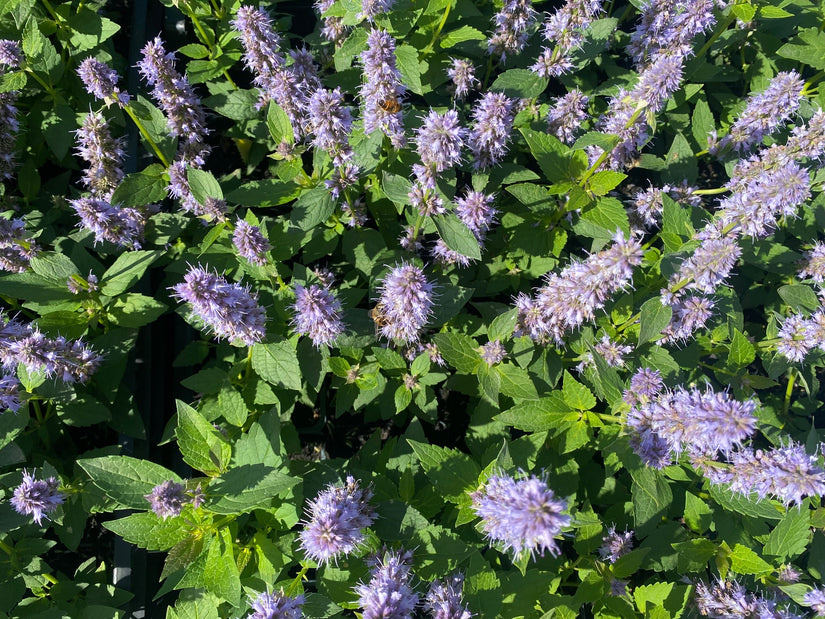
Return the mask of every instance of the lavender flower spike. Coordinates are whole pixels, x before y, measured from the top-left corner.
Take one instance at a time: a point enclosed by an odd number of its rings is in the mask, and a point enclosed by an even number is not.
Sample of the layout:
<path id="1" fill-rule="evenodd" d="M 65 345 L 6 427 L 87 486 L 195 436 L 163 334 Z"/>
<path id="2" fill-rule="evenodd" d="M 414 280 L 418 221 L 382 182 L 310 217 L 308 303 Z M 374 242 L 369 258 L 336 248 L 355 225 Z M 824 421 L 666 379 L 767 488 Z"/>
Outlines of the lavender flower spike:
<path id="1" fill-rule="evenodd" d="M 825 589 L 816 587 L 804 594 L 803 603 L 809 607 L 819 616 L 825 615 Z"/>
<path id="2" fill-rule="evenodd" d="M 183 282 L 173 287 L 176 297 L 190 304 L 193 315 L 200 319 L 206 326 L 212 330 L 217 338 L 232 341 L 239 340 L 249 346 L 261 341 L 265 335 L 266 311 L 257 303 L 257 294 L 251 292 L 250 288 L 229 282 L 223 277 L 212 273 L 200 266 L 190 268 Z"/>
<path id="3" fill-rule="evenodd" d="M 507 149 L 507 144 L 515 116 L 515 101 L 500 93 L 490 92 L 484 94 L 473 110 L 473 126 L 470 131 L 469 144 L 473 157 L 473 167 L 477 170 L 483 170 L 500 162 L 506 153 Z"/>
<path id="4" fill-rule="evenodd" d="M 572 145 L 587 116 L 586 109 L 590 99 L 579 90 L 574 89 L 562 97 L 554 99 L 553 107 L 549 110 L 547 118 L 548 131 L 554 135 L 565 144 Z"/>
<path id="5" fill-rule="evenodd" d="M 811 249 L 804 252 L 804 261 L 801 268 L 798 273 L 800 279 L 808 278 L 820 285 L 825 281 L 825 243 L 817 241 L 812 244 Z"/>
<path id="6" fill-rule="evenodd" d="M 506 58 L 506 55 L 520 52 L 526 44 L 529 30 L 535 21 L 535 14 L 531 0 L 505 0 L 503 8 L 494 17 L 495 31 L 488 41 L 488 53 L 500 56 L 503 62 Z"/>
<path id="7" fill-rule="evenodd" d="M 19 68 L 23 60 L 23 53 L 19 42 L 14 40 L 4 39 L 0 39 L 0 64 L 4 65 L 9 68 Z"/>
<path id="8" fill-rule="evenodd" d="M 343 18 L 335 16 L 324 17 L 323 15 L 334 4 L 334 0 L 315 0 L 314 6 L 322 16 L 323 24 L 321 31 L 322 36 L 328 41 L 332 42 L 336 48 L 341 46 L 349 31 L 349 28 L 343 24 Z"/>
<path id="9" fill-rule="evenodd" d="M 475 237 L 481 243 L 495 222 L 499 211 L 492 205 L 496 196 L 474 191 L 469 191 L 463 196 L 455 199 L 456 206 L 455 211 L 460 220 L 468 227 Z"/>
<path id="10" fill-rule="evenodd" d="M 4 368 L 8 371 L 22 363 L 29 372 L 42 372 L 49 376 L 55 376 L 66 383 L 85 382 L 98 369 L 103 358 L 81 340 L 68 340 L 61 336 L 49 338 L 27 324 L 17 335 L 4 339 L 0 339 L 0 359 Z"/>
<path id="11" fill-rule="evenodd" d="M 375 519 L 375 511 L 369 503 L 373 492 L 368 488 L 361 488 L 358 480 L 349 475 L 344 486 L 328 485 L 308 506 L 309 518 L 300 534 L 301 546 L 307 556 L 317 563 L 324 564 L 355 551 L 365 539 L 363 530 L 371 525 Z"/>
<path id="12" fill-rule="evenodd" d="M 265 238 L 258 227 L 250 224 L 243 220 L 239 219 L 235 225 L 235 229 L 233 233 L 233 243 L 240 255 L 256 266 L 262 266 L 266 264 L 267 260 L 267 254 L 271 248 L 269 241 Z"/>
<path id="13" fill-rule="evenodd" d="M 402 112 L 399 104 L 406 91 L 401 81 L 401 75 L 396 67 L 395 50 L 395 40 L 385 31 L 377 28 L 371 30 L 367 39 L 368 49 L 362 53 L 360 57 L 366 82 L 361 86 L 360 92 L 363 102 L 364 109 L 363 113 L 364 131 L 369 134 L 378 129 L 388 136 L 395 148 L 402 148 L 405 143 Z"/>
<path id="14" fill-rule="evenodd" d="M 145 496 L 146 500 L 150 503 L 152 511 L 159 517 L 165 520 L 167 518 L 177 516 L 181 513 L 183 507 L 189 500 L 185 492 L 185 487 L 181 484 L 177 483 L 172 480 L 168 480 L 154 487 L 151 493 Z"/>
<path id="15" fill-rule="evenodd" d="M 429 282 L 420 268 L 411 264 L 401 263 L 390 270 L 383 280 L 380 297 L 375 311 L 383 316 L 380 332 L 384 337 L 400 340 L 407 344 L 419 341 L 420 331 L 425 325 L 433 307 L 433 285 Z"/>
<path id="16" fill-rule="evenodd" d="M 25 220 L 17 218 L 9 219 L 0 218 L 0 270 L 23 273 L 29 268 L 30 260 L 38 254 L 39 247 L 35 242 L 26 236 Z"/>
<path id="17" fill-rule="evenodd" d="M 451 65 L 447 70 L 447 74 L 453 84 L 454 98 L 460 101 L 464 100 L 471 90 L 477 86 L 479 82 L 475 75 L 475 68 L 470 61 L 463 59 L 451 58 Z"/>
<path id="18" fill-rule="evenodd" d="M 546 550 L 556 557 L 560 552 L 555 538 L 570 521 L 570 517 L 563 513 L 568 507 L 566 501 L 557 498 L 544 480 L 533 475 L 518 481 L 502 473 L 491 475 L 482 488 L 471 494 L 474 512 L 482 519 L 481 526 L 491 542 L 501 543 L 505 550 L 511 550 L 517 558 L 528 552 L 533 557 L 537 551 L 542 555 Z"/>
<path id="19" fill-rule="evenodd" d="M 77 153 L 89 166 L 83 175 L 83 183 L 94 197 L 108 200 L 123 178 L 124 153 L 122 140 L 113 138 L 105 119 L 100 113 L 92 112 L 84 117 L 81 127 L 76 133 L 78 142 Z"/>
<path id="20" fill-rule="evenodd" d="M 303 615 L 300 608 L 304 603 L 304 596 L 300 595 L 293 597 L 286 596 L 282 590 L 278 593 L 261 593 L 254 599 L 250 607 L 254 612 L 246 619 L 301 619 Z"/>
<path id="21" fill-rule="evenodd" d="M 352 118 L 349 108 L 344 105 L 344 98 L 341 89 L 327 90 L 319 87 L 309 98 L 309 132 L 315 135 L 313 141 L 315 146 L 327 151 L 332 158 L 335 165 L 339 167 L 343 165 L 352 158 L 353 152 L 348 140 L 352 124 Z"/>
<path id="22" fill-rule="evenodd" d="M 357 585 L 354 592 L 359 596 L 358 603 L 362 606 L 362 619 L 411 619 L 419 598 L 410 585 L 412 561 L 412 553 L 408 551 L 386 551 L 382 557 L 377 557 L 371 561 L 371 581 Z"/>
<path id="23" fill-rule="evenodd" d="M 330 344 L 344 331 L 345 326 L 341 318 L 342 306 L 329 289 L 314 284 L 306 288 L 300 285 L 295 285 L 295 302 L 292 308 L 295 313 L 292 323 L 297 333 L 309 336 L 313 343 L 317 347 Z"/>
<path id="24" fill-rule="evenodd" d="M 140 248 L 144 234 L 145 225 L 150 215 L 158 211 L 156 206 L 137 208 L 119 208 L 112 206 L 108 200 L 85 197 L 68 201 L 80 219 L 80 227 L 90 230 L 95 235 L 95 243 L 107 241 L 120 246 L 135 248 Z"/>
<path id="25" fill-rule="evenodd" d="M 434 174 L 446 170 L 461 160 L 461 151 L 464 141 L 466 130 L 460 126 L 457 112 L 453 109 L 442 114 L 432 111 L 426 116 L 422 125 L 416 132 L 416 139 L 417 151 L 428 173 Z"/>
<path id="26" fill-rule="evenodd" d="M 611 526 L 602 541 L 602 545 L 598 551 L 601 559 L 611 564 L 616 562 L 617 560 L 631 551 L 633 544 L 633 530 L 620 533 L 616 531 L 615 526 Z"/>
<path id="27" fill-rule="evenodd" d="M 464 577 L 460 572 L 432 583 L 425 598 L 425 607 L 433 619 L 470 619 L 473 615 L 462 603 L 462 592 Z"/>
<path id="28" fill-rule="evenodd" d="M 117 72 L 104 63 L 92 57 L 88 57 L 79 64 L 77 72 L 84 84 L 88 93 L 103 101 L 108 105 L 115 103 L 122 107 L 129 103 L 130 97 L 128 93 L 121 92 L 117 85 L 119 77 Z"/>
<path id="29" fill-rule="evenodd" d="M 361 11 L 358 15 L 359 18 L 366 19 L 368 22 L 373 23 L 377 15 L 389 13 L 395 3 L 395 0 L 361 0 Z"/>
<path id="30" fill-rule="evenodd" d="M 54 477 L 43 480 L 36 480 L 33 474 L 29 474 L 24 468 L 22 483 L 16 488 L 10 501 L 13 507 L 19 514 L 31 516 L 37 524 L 41 525 L 43 517 L 47 514 L 55 511 L 60 504 L 64 503 L 65 498 L 64 494 L 57 490 L 60 481 Z"/>

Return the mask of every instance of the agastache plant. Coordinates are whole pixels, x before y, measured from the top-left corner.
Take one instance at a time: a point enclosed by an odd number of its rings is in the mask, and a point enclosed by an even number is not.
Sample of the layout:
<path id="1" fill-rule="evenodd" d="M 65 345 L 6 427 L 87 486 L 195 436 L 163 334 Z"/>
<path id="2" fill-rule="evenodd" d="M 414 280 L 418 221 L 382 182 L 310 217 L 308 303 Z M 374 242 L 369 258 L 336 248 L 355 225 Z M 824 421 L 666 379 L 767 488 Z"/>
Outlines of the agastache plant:
<path id="1" fill-rule="evenodd" d="M 248 616 L 248 619 L 300 619 L 304 616 L 301 609 L 305 601 L 304 595 L 300 595 L 293 597 L 288 596 L 282 591 L 275 593 L 261 593 L 252 601 L 251 608 L 254 612 Z"/>
<path id="2" fill-rule="evenodd" d="M 11 90 L 0 93 L 0 179 L 11 180 L 16 167 L 16 140 L 20 127 L 16 102 L 20 91 Z M 23 53 L 19 43 L 4 38 L 0 43 L 0 75 L 5 75 L 9 69 L 17 69 L 23 61 Z"/>
<path id="3" fill-rule="evenodd" d="M 412 552 L 388 550 L 370 560 L 370 580 L 355 587 L 355 593 L 358 597 L 358 603 L 362 610 L 363 619 L 411 619 L 419 598 L 411 586 L 412 574 Z"/>
<path id="4" fill-rule="evenodd" d="M 300 285 L 295 285 L 295 303 L 291 306 L 294 313 L 292 323 L 297 333 L 308 336 L 316 347 L 330 345 L 340 335 L 344 332 L 345 328 L 342 318 L 342 308 L 340 303 L 328 288 L 313 284 L 307 287 Z"/>
<path id="5" fill-rule="evenodd" d="M 422 269 L 412 264 L 402 263 L 392 268 L 384 278 L 376 310 L 381 316 L 380 334 L 389 339 L 399 340 L 405 343 L 413 343 L 419 340 L 421 331 L 426 324 L 434 306 L 434 287 L 425 275 Z"/>
<path id="6" fill-rule="evenodd" d="M 374 28 L 368 34 L 366 50 L 360 56 L 363 69 L 363 83 L 360 89 L 362 103 L 364 130 L 367 134 L 380 130 L 389 137 L 394 148 L 402 148 L 406 142 L 401 105 L 406 89 L 402 83 L 400 73 L 396 67 L 395 50 L 395 41 L 389 33 L 379 28 Z"/>
<path id="7" fill-rule="evenodd" d="M 22 482 L 14 491 L 10 501 L 13 508 L 20 514 L 32 517 L 35 523 L 41 525 L 44 517 L 53 512 L 65 501 L 65 495 L 57 489 L 61 482 L 54 476 L 47 479 L 36 479 L 34 473 L 29 473 L 24 469 Z"/>
<path id="8" fill-rule="evenodd" d="M 117 72 L 106 64 L 93 57 L 88 57 L 82 61 L 78 67 L 77 72 L 82 81 L 88 93 L 103 101 L 108 105 L 115 103 L 122 107 L 129 103 L 130 97 L 128 93 L 122 92 L 117 85 L 119 78 Z"/>

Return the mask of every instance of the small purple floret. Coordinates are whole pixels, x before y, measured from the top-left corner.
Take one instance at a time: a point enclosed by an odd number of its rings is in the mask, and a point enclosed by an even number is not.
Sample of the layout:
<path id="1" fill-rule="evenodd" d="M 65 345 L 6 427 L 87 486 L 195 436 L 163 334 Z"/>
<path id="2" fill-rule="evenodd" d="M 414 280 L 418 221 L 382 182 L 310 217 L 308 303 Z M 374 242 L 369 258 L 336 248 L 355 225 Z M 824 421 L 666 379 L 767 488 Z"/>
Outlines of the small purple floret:
<path id="1" fill-rule="evenodd" d="M 10 501 L 15 511 L 23 515 L 32 516 L 35 522 L 40 526 L 44 516 L 56 510 L 59 505 L 64 503 L 65 497 L 63 493 L 57 490 L 60 482 L 55 476 L 44 480 L 38 480 L 24 469 L 22 483 L 15 489 Z"/>

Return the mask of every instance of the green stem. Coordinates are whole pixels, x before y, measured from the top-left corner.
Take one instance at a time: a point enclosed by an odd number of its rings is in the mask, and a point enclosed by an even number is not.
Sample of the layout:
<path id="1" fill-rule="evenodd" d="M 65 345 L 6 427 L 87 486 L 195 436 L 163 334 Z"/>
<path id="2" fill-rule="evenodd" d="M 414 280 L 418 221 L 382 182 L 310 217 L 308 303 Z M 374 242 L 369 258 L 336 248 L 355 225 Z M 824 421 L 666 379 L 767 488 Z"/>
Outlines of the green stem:
<path id="1" fill-rule="evenodd" d="M 423 226 L 425 218 L 423 215 L 419 214 L 414 225 L 412 239 L 414 243 L 418 236 L 419 230 Z"/>
<path id="2" fill-rule="evenodd" d="M 56 12 L 48 0 L 43 0 L 44 5 L 47 10 L 53 18 L 55 22 L 59 22 L 63 20 Z"/>
<path id="3" fill-rule="evenodd" d="M 730 15 L 722 21 L 717 29 L 700 49 L 694 57 L 698 59 L 708 52 L 710 48 L 727 28 L 735 21 L 735 16 Z"/>
<path id="4" fill-rule="evenodd" d="M 810 90 L 813 85 L 825 76 L 825 71 L 819 71 L 806 82 L 803 87 L 802 96 L 811 95 Z"/>
<path id="5" fill-rule="evenodd" d="M 789 368 L 789 377 L 784 397 L 783 408 L 783 414 L 787 414 L 790 406 L 793 391 L 797 376 L 797 371 L 793 368 Z"/>
<path id="6" fill-rule="evenodd" d="M 309 569 L 309 566 L 302 565 L 301 571 L 297 574 L 286 590 L 286 595 L 293 597 L 297 595 L 299 586 L 304 578 Z"/>
<path id="7" fill-rule="evenodd" d="M 13 548 L 4 542 L 5 541 L 0 540 L 0 550 L 2 550 L 10 557 L 14 557 L 14 552 Z"/>
<path id="8" fill-rule="evenodd" d="M 42 411 L 39 400 L 30 400 L 32 404 L 33 409 L 39 425 L 43 425 L 45 420 Z"/>
<path id="9" fill-rule="evenodd" d="M 444 12 L 441 20 L 430 42 L 427 46 L 423 51 L 424 54 L 428 54 L 433 48 L 445 25 L 451 10 L 452 6 L 452 0 L 447 5 Z"/>
<path id="10" fill-rule="evenodd" d="M 34 78 L 37 82 L 43 86 L 43 87 L 52 98 L 56 100 L 58 99 L 58 94 L 51 85 L 47 83 L 38 75 L 33 71 L 27 67 L 23 70 L 29 75 Z"/>
<path id="11" fill-rule="evenodd" d="M 640 312 L 634 315 L 629 319 L 620 325 L 616 327 L 616 331 L 620 333 L 633 324 L 640 318 Z"/>
<path id="12" fill-rule="evenodd" d="M 170 163 L 161 151 L 156 143 L 149 134 L 147 129 L 131 108 L 129 104 L 122 107 L 127 113 L 135 124 L 144 138 L 149 144 L 155 154 L 165 167 L 169 167 Z"/>
<path id="13" fill-rule="evenodd" d="M 725 187 L 720 187 L 721 188 L 695 190 L 691 193 L 694 195 L 712 195 L 724 193 L 730 190 Z"/>
<path id="14" fill-rule="evenodd" d="M 614 150 L 618 147 L 621 141 L 613 146 L 610 150 L 602 152 L 598 159 L 593 164 L 585 173 L 578 185 L 583 188 L 588 180 L 601 166 L 610 156 Z M 642 112 L 646 109 L 647 105 L 645 102 L 641 102 L 624 127 L 624 130 L 628 130 L 635 124 Z"/>
<path id="15" fill-rule="evenodd" d="M 622 421 L 622 417 L 617 415 L 612 415 L 604 413 L 595 413 L 599 419 L 610 422 L 621 423 Z"/>

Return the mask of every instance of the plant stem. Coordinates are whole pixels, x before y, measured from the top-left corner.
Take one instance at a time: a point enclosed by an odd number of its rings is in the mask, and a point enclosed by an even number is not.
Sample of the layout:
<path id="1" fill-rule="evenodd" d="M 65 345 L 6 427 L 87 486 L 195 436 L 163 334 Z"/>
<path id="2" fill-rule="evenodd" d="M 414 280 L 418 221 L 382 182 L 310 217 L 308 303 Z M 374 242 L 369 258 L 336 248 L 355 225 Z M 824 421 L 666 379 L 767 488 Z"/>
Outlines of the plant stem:
<path id="1" fill-rule="evenodd" d="M 168 168 L 170 164 L 166 157 L 164 156 L 159 147 L 149 134 L 147 129 L 131 108 L 130 104 L 122 107 L 127 113 L 135 124 L 144 138 L 149 144 L 150 146 L 164 166 Z"/>
<path id="2" fill-rule="evenodd" d="M 704 189 L 696 190 L 691 193 L 694 195 L 712 195 L 724 193 L 730 190 L 724 186 L 719 188 L 709 189 Z"/>
<path id="3" fill-rule="evenodd" d="M 608 151 L 603 151 L 599 157 L 585 173 L 578 185 L 583 188 L 587 181 L 601 166 L 610 156 L 615 149 L 622 143 L 618 142 Z M 646 109 L 647 105 L 645 102 L 640 102 L 633 114 L 624 126 L 624 130 L 627 130 L 635 124 L 642 112 Z"/>
<path id="4" fill-rule="evenodd" d="M 794 368 L 790 368 L 788 372 L 789 376 L 784 397 L 783 408 L 783 414 L 787 414 L 790 406 L 793 391 L 797 376 L 797 372 Z"/>
<path id="5" fill-rule="evenodd" d="M 427 46 L 423 51 L 424 54 L 428 54 L 433 48 L 442 31 L 442 30 L 445 25 L 451 10 L 453 2 L 451 0 L 447 5 L 444 12 L 441 20 L 430 42 Z"/>

